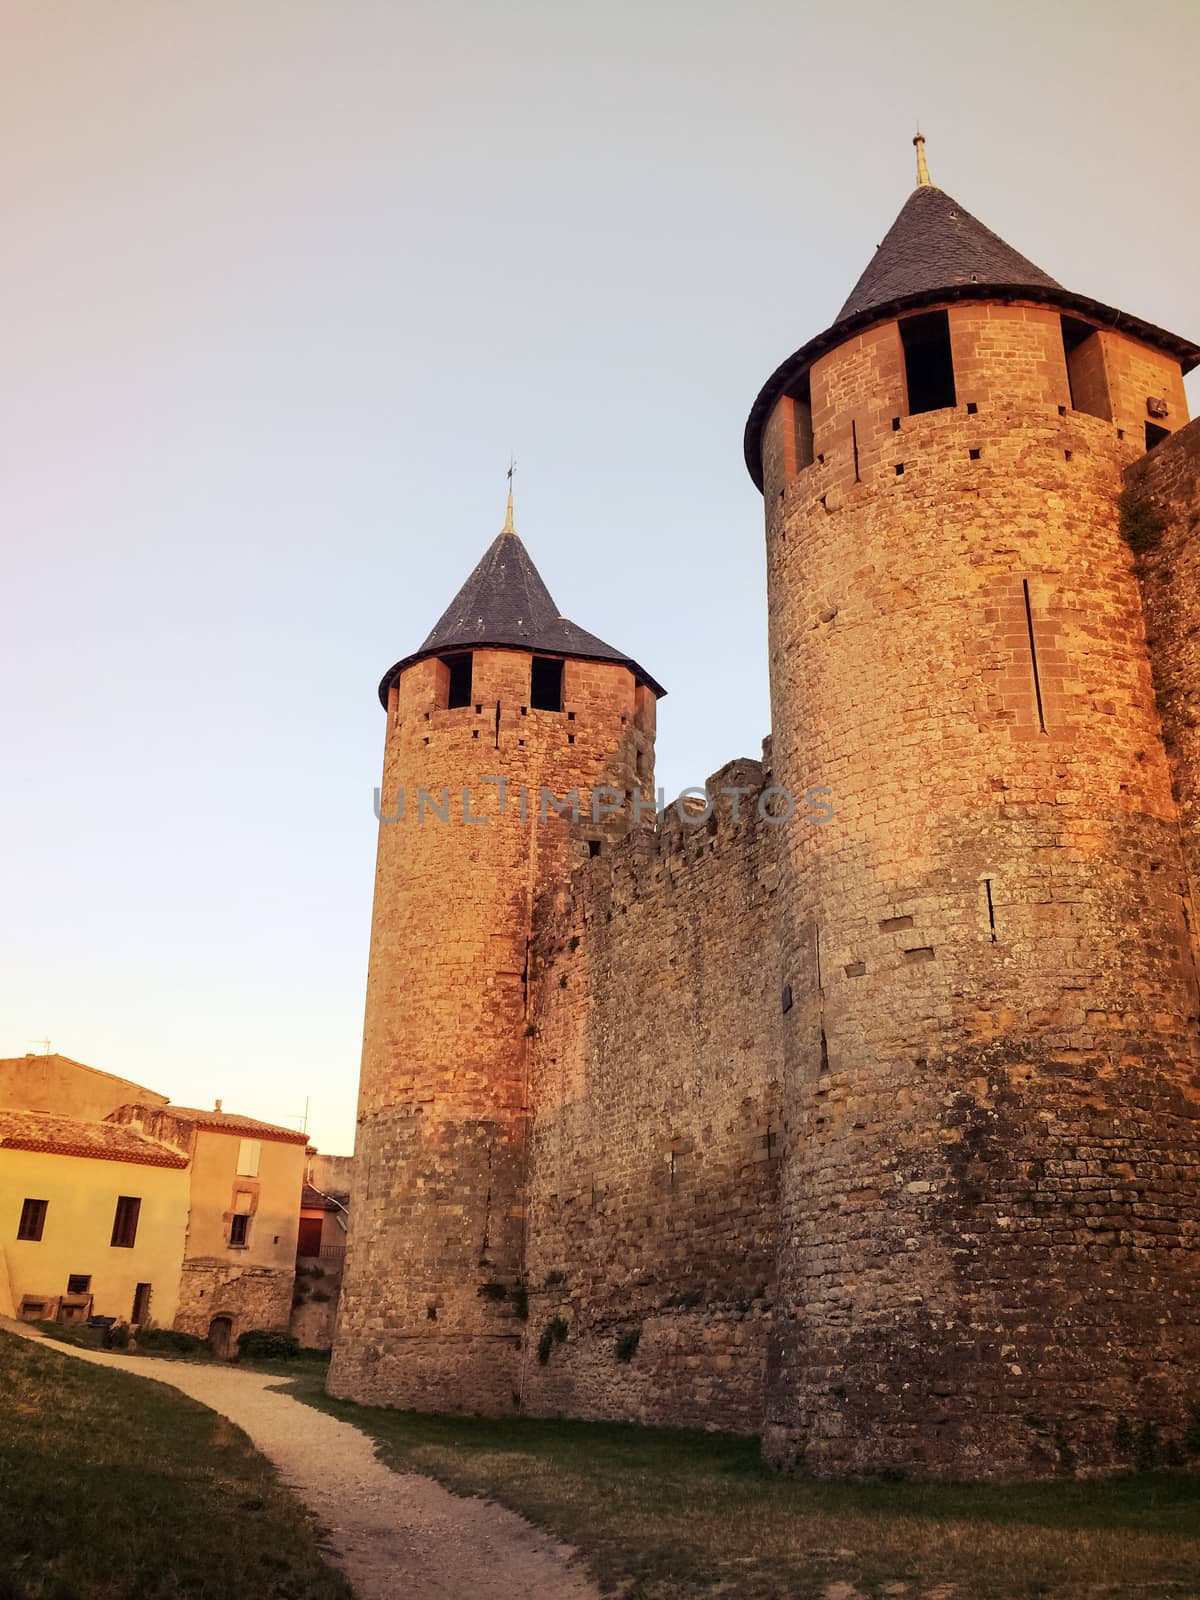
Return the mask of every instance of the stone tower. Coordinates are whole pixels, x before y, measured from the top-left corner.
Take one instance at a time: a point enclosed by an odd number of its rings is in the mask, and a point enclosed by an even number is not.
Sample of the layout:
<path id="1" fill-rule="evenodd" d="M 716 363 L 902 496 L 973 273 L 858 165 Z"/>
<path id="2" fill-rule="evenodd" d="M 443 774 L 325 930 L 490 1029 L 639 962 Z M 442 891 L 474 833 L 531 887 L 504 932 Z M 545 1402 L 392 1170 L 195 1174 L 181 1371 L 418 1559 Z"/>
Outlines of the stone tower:
<path id="1" fill-rule="evenodd" d="M 517 1395 L 522 1320 L 528 1052 L 534 1029 L 528 1012 L 528 946 L 535 911 L 562 891 L 572 859 L 595 854 L 631 821 L 632 795 L 652 795 L 656 698 L 664 691 L 634 661 L 562 617 L 513 528 L 511 495 L 506 525 L 424 643 L 386 672 L 379 690 L 387 714 L 380 824 L 358 1117 L 355 1202 L 329 1388 L 357 1400 L 434 1410 L 510 1411 Z M 578 822 L 572 820 L 571 792 L 578 790 Z"/>
<path id="2" fill-rule="evenodd" d="M 833 788 L 834 822 L 783 830 L 784 1158 L 779 1302 L 768 1374 L 766 1453 L 820 1471 L 897 1469 L 963 1477 L 1112 1464 L 1115 1421 L 1177 1420 L 1195 1398 L 1200 1339 L 1198 1077 L 1195 925 L 1133 554 L 1121 531 L 1123 473 L 1187 421 L 1182 376 L 1200 357 L 1196 345 L 1061 287 L 929 182 L 921 159 L 916 187 L 832 326 L 786 360 L 759 394 L 746 429 L 747 465 L 765 495 L 775 781 L 798 793 L 814 782 Z"/>

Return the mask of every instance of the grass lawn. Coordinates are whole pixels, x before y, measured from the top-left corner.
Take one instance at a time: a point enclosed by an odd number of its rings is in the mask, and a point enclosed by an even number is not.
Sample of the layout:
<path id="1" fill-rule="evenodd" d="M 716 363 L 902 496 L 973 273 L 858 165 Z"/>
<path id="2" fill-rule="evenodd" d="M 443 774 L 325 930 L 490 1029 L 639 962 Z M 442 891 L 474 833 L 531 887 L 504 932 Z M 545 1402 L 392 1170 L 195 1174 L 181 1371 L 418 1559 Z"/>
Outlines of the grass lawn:
<path id="1" fill-rule="evenodd" d="M 888 1600 L 937 1594 L 937 1600 L 1155 1600 L 1200 1596 L 1200 1475 L 1147 1473 L 1108 1480 L 997 1486 L 931 1486 L 903 1482 L 835 1483 L 779 1478 L 762 1466 L 756 1442 L 712 1433 L 586 1423 L 431 1416 L 349 1404 L 322 1395 L 319 1375 L 309 1372 L 294 1384 L 295 1395 L 355 1424 L 380 1441 L 389 1465 L 434 1476 L 457 1492 L 482 1494 L 510 1506 L 580 1548 L 604 1580 L 632 1600 L 692 1600 L 711 1595 L 727 1600 L 812 1600 L 848 1594 L 836 1584 Z"/>
<path id="2" fill-rule="evenodd" d="M 0 1600 L 249 1600 L 351 1600 L 346 1580 L 322 1561 L 318 1532 L 298 1502 L 279 1483 L 274 1470 L 234 1426 L 171 1388 L 95 1366 L 0 1331 Z"/>

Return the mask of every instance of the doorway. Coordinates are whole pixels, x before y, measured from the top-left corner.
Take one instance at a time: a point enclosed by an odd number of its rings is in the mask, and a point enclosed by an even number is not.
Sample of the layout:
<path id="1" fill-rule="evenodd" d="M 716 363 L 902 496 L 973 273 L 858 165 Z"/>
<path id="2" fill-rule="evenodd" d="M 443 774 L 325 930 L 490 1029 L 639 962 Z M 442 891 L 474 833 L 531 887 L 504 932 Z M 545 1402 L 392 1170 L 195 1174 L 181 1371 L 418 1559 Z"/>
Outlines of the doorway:
<path id="1" fill-rule="evenodd" d="M 232 1317 L 222 1315 L 213 1318 L 208 1329 L 208 1341 L 214 1358 L 225 1360 L 230 1358 L 232 1351 Z"/>

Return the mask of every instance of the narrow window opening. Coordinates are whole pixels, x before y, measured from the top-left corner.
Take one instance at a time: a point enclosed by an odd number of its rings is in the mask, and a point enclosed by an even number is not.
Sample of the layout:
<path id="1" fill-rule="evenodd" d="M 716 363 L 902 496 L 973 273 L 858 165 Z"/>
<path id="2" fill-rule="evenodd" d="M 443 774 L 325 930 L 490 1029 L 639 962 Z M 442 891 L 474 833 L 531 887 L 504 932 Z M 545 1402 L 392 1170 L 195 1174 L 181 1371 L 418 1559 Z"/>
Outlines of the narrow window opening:
<path id="1" fill-rule="evenodd" d="M 229 1243 L 231 1247 L 246 1247 L 248 1243 L 250 1216 L 244 1213 L 238 1213 L 231 1217 L 230 1224 Z"/>
<path id="2" fill-rule="evenodd" d="M 782 992 L 782 1012 L 785 1014 L 791 1011 L 793 1004 L 793 994 L 791 985 L 784 985 Z"/>
<path id="3" fill-rule="evenodd" d="M 588 852 L 589 858 L 595 858 L 601 855 L 602 841 L 593 839 L 588 841 Z"/>
<path id="4" fill-rule="evenodd" d="M 852 418 L 852 441 L 854 472 L 855 482 L 861 482 L 860 471 L 859 450 L 858 445 L 856 423 Z"/>
<path id="5" fill-rule="evenodd" d="M 892 420 L 892 431 L 900 431 L 901 423 L 901 419 L 895 416 Z"/>
<path id="6" fill-rule="evenodd" d="M 559 712 L 563 709 L 562 699 L 564 662 L 558 659 L 535 656 L 532 661 L 531 675 L 530 706 L 534 709 Z"/>
<path id="7" fill-rule="evenodd" d="M 801 389 L 792 397 L 792 422 L 794 441 L 796 470 L 800 471 L 814 462 L 814 438 L 810 384 L 806 381 Z"/>
<path id="8" fill-rule="evenodd" d="M 570 721 L 574 721 L 576 718 L 576 713 L 573 711 L 567 711 L 567 719 Z"/>
<path id="9" fill-rule="evenodd" d="M 476 715 L 482 714 L 482 705 L 477 703 L 475 706 L 475 711 Z"/>
<path id="10" fill-rule="evenodd" d="M 1169 430 L 1150 422 L 1146 422 L 1145 429 L 1146 450 L 1149 451 L 1169 437 Z"/>
<path id="11" fill-rule="evenodd" d="M 117 1201 L 110 1243 L 112 1247 L 131 1248 L 135 1245 L 141 1201 L 139 1197 L 120 1196 Z"/>
<path id="12" fill-rule="evenodd" d="M 1073 459 L 1073 452 L 1069 449 L 1064 450 L 1064 459 L 1069 462 Z"/>
<path id="13" fill-rule="evenodd" d="M 68 1277 L 67 1290 L 68 1295 L 82 1295 L 90 1292 L 91 1274 L 70 1274 Z"/>
<path id="14" fill-rule="evenodd" d="M 48 1206 L 48 1200 L 25 1198 L 23 1203 L 17 1236 L 19 1240 L 37 1242 L 42 1239 Z"/>
<path id="15" fill-rule="evenodd" d="M 968 414 L 974 415 L 978 413 L 978 404 L 975 402 L 968 402 L 966 409 Z"/>
<path id="16" fill-rule="evenodd" d="M 1037 709 L 1039 728 L 1043 734 L 1047 731 L 1046 726 L 1035 640 L 1029 585 L 1028 580 L 1023 579 L 1023 589 L 1030 653 Z"/>
<path id="17" fill-rule="evenodd" d="M 141 1325 L 149 1319 L 152 1285 L 148 1283 L 136 1283 L 130 1322 L 134 1325 Z"/>
<path id="18" fill-rule="evenodd" d="M 478 739 L 479 735 L 479 730 L 477 729 L 472 730 L 472 735 L 473 739 Z"/>
<path id="19" fill-rule="evenodd" d="M 575 745 L 575 736 L 573 733 L 568 735 L 568 745 Z"/>
<path id="20" fill-rule="evenodd" d="M 440 658 L 449 671 L 447 702 L 447 709 L 463 708 L 472 704 L 472 674 L 473 658 L 471 653 L 464 653 Z"/>
<path id="21" fill-rule="evenodd" d="M 992 881 L 989 877 L 984 882 L 986 898 L 986 904 L 989 924 L 991 942 L 996 942 L 996 933 L 995 914 L 992 890 Z"/>
<path id="22" fill-rule="evenodd" d="M 948 317 L 947 311 L 935 311 L 902 319 L 899 323 L 904 354 L 909 413 L 915 414 L 956 406 L 956 394 Z"/>
<path id="23" fill-rule="evenodd" d="M 905 469 L 903 463 L 898 463 L 895 467 L 895 474 L 898 476 L 903 474 Z"/>

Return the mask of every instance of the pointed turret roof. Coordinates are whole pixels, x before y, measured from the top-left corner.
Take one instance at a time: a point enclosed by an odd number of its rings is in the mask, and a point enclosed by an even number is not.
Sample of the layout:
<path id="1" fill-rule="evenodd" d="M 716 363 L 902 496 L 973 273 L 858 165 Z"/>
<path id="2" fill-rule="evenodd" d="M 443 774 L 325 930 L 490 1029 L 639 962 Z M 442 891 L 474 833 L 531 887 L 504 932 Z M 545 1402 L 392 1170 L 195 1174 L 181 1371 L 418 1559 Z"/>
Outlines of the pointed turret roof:
<path id="1" fill-rule="evenodd" d="M 930 182 L 924 159 L 924 137 L 916 137 L 918 182 L 830 327 L 806 343 L 778 368 L 758 395 L 750 414 L 745 435 L 745 458 L 754 483 L 762 489 L 761 435 L 778 398 L 797 391 L 813 362 L 859 332 L 887 318 L 955 300 L 1033 301 L 1075 314 L 1099 326 L 1116 327 L 1179 360 L 1185 374 L 1200 362 L 1200 348 L 1194 342 L 1065 288 Z"/>
<path id="2" fill-rule="evenodd" d="M 386 705 L 389 686 L 404 668 L 425 657 L 484 647 L 509 647 L 537 653 L 624 664 L 660 698 L 667 692 L 635 661 L 562 615 L 521 540 L 512 527 L 511 497 L 506 523 L 419 648 L 389 669 L 380 685 L 380 699 Z"/>
<path id="3" fill-rule="evenodd" d="M 921 295 L 971 284 L 1061 290 L 1060 284 L 998 236 L 942 190 L 926 182 L 913 191 L 837 315 L 839 323 L 853 315 L 910 295 Z"/>

